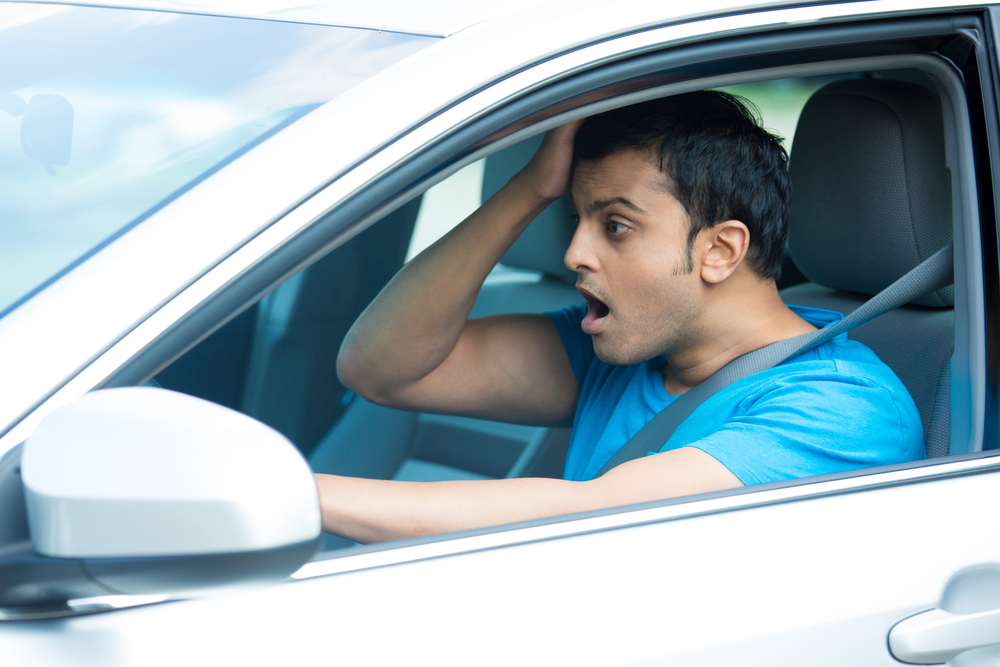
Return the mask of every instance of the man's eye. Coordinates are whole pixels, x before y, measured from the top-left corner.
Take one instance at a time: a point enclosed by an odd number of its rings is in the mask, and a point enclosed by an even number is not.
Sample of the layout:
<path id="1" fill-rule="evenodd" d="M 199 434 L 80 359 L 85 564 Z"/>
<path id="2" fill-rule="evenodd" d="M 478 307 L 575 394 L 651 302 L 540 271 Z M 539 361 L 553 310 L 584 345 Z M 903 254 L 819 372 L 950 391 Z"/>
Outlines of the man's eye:
<path id="1" fill-rule="evenodd" d="M 570 213 L 569 217 L 571 221 L 574 225 L 578 225 L 580 221 L 580 217 L 578 213 Z"/>
<path id="2" fill-rule="evenodd" d="M 608 220 L 606 223 L 608 232 L 614 235 L 623 233 L 627 230 L 627 226 L 622 223 L 612 220 Z"/>

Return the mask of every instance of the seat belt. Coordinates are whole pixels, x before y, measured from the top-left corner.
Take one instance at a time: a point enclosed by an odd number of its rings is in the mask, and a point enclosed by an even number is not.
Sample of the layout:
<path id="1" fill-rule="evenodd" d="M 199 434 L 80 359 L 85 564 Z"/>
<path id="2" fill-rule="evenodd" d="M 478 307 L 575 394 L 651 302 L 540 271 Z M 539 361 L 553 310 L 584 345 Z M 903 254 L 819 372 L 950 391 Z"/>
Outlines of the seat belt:
<path id="1" fill-rule="evenodd" d="M 773 367 L 796 355 L 809 351 L 835 337 L 926 294 L 951 285 L 954 281 L 953 244 L 949 243 L 838 322 L 824 328 L 771 344 L 745 354 L 731 361 L 704 381 L 683 394 L 665 408 L 623 445 L 605 464 L 594 477 L 599 477 L 618 465 L 659 451 L 672 435 L 678 426 L 704 402 L 719 391 L 740 380 Z"/>

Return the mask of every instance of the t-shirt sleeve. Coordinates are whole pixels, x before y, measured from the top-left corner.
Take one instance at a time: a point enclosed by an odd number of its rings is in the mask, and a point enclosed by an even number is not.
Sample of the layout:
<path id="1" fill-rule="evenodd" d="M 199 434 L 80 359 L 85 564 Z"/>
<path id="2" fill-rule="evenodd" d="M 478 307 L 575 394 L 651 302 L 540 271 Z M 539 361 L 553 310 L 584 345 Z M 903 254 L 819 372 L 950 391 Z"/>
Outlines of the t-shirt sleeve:
<path id="1" fill-rule="evenodd" d="M 588 369 L 595 356 L 591 337 L 581 330 L 581 323 L 586 314 L 587 305 L 579 305 L 545 313 L 552 321 L 558 330 L 571 365 L 579 385 L 582 387 Z"/>
<path id="2" fill-rule="evenodd" d="M 686 445 L 700 449 L 717 459 L 747 485 L 840 472 L 924 458 L 923 435 L 913 425 L 920 424 L 919 415 L 908 415 L 908 410 L 916 411 L 915 407 L 878 382 L 868 378 L 846 378 L 810 377 L 782 378 L 747 400 L 725 424 L 711 434 L 691 442 L 668 442 L 664 450 Z M 697 409 L 690 419 L 697 419 Z"/>

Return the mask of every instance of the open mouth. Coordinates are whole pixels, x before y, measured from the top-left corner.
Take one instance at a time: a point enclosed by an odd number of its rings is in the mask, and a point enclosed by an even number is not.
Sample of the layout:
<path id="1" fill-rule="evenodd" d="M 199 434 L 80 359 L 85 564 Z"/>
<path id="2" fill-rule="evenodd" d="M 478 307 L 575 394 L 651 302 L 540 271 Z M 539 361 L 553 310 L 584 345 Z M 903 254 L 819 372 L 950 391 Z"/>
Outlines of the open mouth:
<path id="1" fill-rule="evenodd" d="M 609 308 L 605 303 L 583 288 L 577 287 L 577 289 L 587 302 L 588 308 L 587 313 L 581 324 L 582 330 L 588 334 L 593 334 L 599 331 L 610 312 Z"/>

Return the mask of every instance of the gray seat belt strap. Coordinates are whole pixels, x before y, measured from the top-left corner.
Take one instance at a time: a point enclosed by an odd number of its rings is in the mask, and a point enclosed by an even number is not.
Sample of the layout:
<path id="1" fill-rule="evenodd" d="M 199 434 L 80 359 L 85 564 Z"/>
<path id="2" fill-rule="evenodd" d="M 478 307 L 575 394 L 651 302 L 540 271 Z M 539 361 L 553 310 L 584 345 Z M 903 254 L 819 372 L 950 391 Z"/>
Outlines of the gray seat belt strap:
<path id="1" fill-rule="evenodd" d="M 838 322 L 824 328 L 765 346 L 736 358 L 698 385 L 680 396 L 637 432 L 594 476 L 598 477 L 622 463 L 659 451 L 680 424 L 705 401 L 719 391 L 740 380 L 773 367 L 794 356 L 812 349 L 843 333 L 907 303 L 918 297 L 953 284 L 953 244 L 948 244 Z"/>

